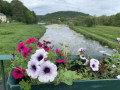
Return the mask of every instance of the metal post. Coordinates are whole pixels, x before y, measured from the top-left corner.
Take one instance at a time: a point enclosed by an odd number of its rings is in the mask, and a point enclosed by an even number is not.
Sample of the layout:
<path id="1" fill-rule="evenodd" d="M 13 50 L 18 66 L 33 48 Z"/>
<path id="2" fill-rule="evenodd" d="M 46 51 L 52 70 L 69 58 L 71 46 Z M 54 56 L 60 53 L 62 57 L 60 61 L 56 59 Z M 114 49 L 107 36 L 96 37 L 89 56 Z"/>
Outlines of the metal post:
<path id="1" fill-rule="evenodd" d="M 1 67 L 2 77 L 3 85 L 3 89 L 6 90 L 5 79 L 4 73 L 4 69 L 3 60 L 1 60 Z"/>

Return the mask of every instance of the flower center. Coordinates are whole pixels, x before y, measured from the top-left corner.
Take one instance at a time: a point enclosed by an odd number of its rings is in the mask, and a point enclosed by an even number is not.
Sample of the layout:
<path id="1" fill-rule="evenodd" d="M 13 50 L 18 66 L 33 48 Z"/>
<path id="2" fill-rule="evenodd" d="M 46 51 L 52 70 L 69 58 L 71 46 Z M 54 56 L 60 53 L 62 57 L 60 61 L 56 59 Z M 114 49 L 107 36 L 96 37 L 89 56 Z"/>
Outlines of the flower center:
<path id="1" fill-rule="evenodd" d="M 24 53 L 25 56 L 27 53 Z"/>
<path id="2" fill-rule="evenodd" d="M 95 68 L 95 65 L 93 63 L 92 67 Z"/>
<path id="3" fill-rule="evenodd" d="M 21 50 L 22 49 L 25 47 L 21 46 Z"/>
<path id="4" fill-rule="evenodd" d="M 47 48 L 47 46 L 44 46 L 44 48 Z"/>
<path id="5" fill-rule="evenodd" d="M 17 72 L 18 74 L 22 72 L 18 70 Z"/>
<path id="6" fill-rule="evenodd" d="M 43 59 L 43 55 L 41 55 L 38 57 L 38 61 L 39 61 Z"/>
<path id="7" fill-rule="evenodd" d="M 32 68 L 35 72 L 36 70 L 36 66 L 34 65 L 32 65 Z"/>
<path id="8" fill-rule="evenodd" d="M 50 68 L 46 67 L 44 70 L 45 73 L 49 73 L 50 72 Z"/>

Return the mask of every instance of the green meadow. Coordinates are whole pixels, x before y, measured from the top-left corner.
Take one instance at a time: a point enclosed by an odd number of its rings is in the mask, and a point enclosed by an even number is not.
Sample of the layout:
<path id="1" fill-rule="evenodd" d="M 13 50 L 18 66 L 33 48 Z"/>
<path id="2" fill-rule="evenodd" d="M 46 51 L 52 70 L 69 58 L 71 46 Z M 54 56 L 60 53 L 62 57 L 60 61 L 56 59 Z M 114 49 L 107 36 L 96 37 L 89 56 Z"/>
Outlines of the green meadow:
<path id="1" fill-rule="evenodd" d="M 43 26 L 35 24 L 31 25 L 33 24 L 30 25 L 17 23 L 14 23 L 10 24 L 0 24 L 0 55 L 8 54 L 12 54 L 16 52 L 17 46 L 21 40 L 25 42 L 28 38 L 33 37 L 37 38 L 35 39 L 40 39 L 40 37 L 42 37 L 46 31 L 46 28 Z M 6 60 L 4 65 L 8 67 L 4 69 L 6 69 L 5 72 L 7 72 L 10 70 L 7 68 L 10 68 L 9 63 L 11 62 L 6 62 Z M 0 72 L 1 74 L 1 69 Z"/>
<path id="2" fill-rule="evenodd" d="M 88 38 L 99 41 L 102 45 L 107 46 L 110 48 L 114 49 L 115 48 L 120 48 L 120 45 L 118 43 L 116 38 L 120 38 L 120 27 L 106 26 L 98 26 L 90 27 L 76 26 L 70 26 L 70 28 L 77 32 L 82 34 L 87 38 Z"/>

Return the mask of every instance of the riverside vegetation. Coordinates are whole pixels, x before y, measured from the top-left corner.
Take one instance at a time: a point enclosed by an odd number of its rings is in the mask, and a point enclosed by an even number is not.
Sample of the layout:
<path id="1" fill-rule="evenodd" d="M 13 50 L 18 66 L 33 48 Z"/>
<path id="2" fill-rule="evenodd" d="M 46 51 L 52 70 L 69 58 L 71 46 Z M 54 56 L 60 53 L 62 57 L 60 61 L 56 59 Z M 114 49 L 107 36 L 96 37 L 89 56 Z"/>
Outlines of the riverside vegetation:
<path id="1" fill-rule="evenodd" d="M 21 40 L 22 38 L 22 41 L 25 41 L 27 38 L 34 37 L 38 39 L 43 36 L 44 32 L 45 34 L 46 28 L 44 26 L 38 25 L 37 24 L 29 25 L 17 23 L 13 23 L 9 24 L 0 24 L 0 52 L 1 56 L 3 54 L 13 54 L 15 51 L 17 47 L 17 42 L 18 44 Z M 7 66 L 7 68 L 5 68 L 6 74 L 4 75 L 8 75 L 9 67 L 10 69 L 9 64 L 11 62 L 6 61 L 8 62 L 5 61 L 5 66 Z M 1 74 L 1 70 L 0 72 Z"/>
<path id="2" fill-rule="evenodd" d="M 120 37 L 120 27 L 106 26 L 98 26 L 90 27 L 76 26 L 70 26 L 70 28 L 77 32 L 82 34 L 86 37 L 91 39 L 99 41 L 102 45 L 108 46 L 109 48 L 116 49 L 120 48 L 120 46 L 117 41 L 117 40 L 115 39 Z"/>

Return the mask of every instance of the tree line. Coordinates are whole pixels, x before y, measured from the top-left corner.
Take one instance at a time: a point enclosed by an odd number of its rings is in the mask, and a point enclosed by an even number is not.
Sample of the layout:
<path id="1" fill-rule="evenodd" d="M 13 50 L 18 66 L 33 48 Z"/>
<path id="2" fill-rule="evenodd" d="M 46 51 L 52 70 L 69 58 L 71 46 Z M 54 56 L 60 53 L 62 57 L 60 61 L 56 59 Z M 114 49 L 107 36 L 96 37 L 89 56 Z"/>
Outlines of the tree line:
<path id="1" fill-rule="evenodd" d="M 117 13 L 117 14 L 109 16 L 105 15 L 99 16 L 100 17 L 92 16 L 78 16 L 74 18 L 73 17 L 73 22 L 69 23 L 77 26 L 88 26 L 89 27 L 97 25 L 113 26 L 115 26 L 120 27 L 120 13 Z"/>
<path id="2" fill-rule="evenodd" d="M 10 3 L 6 1 L 0 0 L 0 13 L 4 13 L 10 20 L 11 21 L 16 21 L 25 23 L 30 24 L 37 23 L 37 18 L 35 13 L 33 12 L 35 11 L 31 11 L 26 7 L 25 7 L 21 1 L 17 0 L 12 0 L 11 3 Z"/>
<path id="3" fill-rule="evenodd" d="M 57 12 L 49 14 L 42 16 L 38 16 L 39 19 L 37 19 L 41 22 L 50 23 L 57 23 L 61 24 L 61 23 L 73 25 L 78 26 L 84 26 L 91 27 L 97 25 L 113 26 L 118 26 L 119 28 L 120 24 L 120 13 L 118 13 L 114 15 L 109 16 L 105 15 L 99 16 L 100 17 L 94 16 L 90 16 L 92 15 L 81 13 L 82 12 L 77 13 L 79 12 L 69 11 L 61 11 Z"/>

